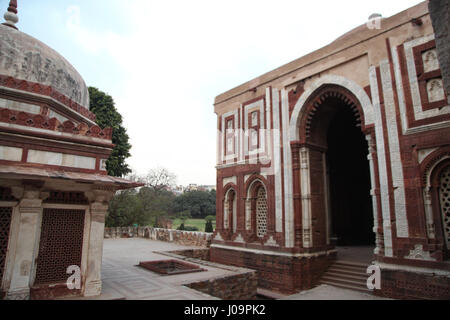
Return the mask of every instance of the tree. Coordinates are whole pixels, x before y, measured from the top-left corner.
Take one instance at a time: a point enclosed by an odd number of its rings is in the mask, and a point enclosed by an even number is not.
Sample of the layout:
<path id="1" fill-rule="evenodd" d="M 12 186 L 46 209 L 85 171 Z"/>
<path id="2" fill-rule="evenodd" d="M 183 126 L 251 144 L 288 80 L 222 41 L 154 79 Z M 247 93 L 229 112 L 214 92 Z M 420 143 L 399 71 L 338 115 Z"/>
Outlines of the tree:
<path id="1" fill-rule="evenodd" d="M 208 192 L 204 191 L 190 191 L 186 192 L 175 199 L 174 208 L 173 208 L 175 212 L 179 212 L 189 210 L 193 218 L 203 218 L 209 215 L 215 215 L 215 202 L 216 198 L 215 195 L 215 191 Z"/>
<path id="2" fill-rule="evenodd" d="M 154 189 L 147 187 L 142 187 L 138 192 L 137 196 L 142 204 L 142 208 L 145 213 L 147 217 L 148 222 L 154 225 L 158 222 L 158 218 L 163 217 L 167 217 L 174 211 L 172 210 L 175 197 L 175 195 L 171 192 L 163 189 L 156 191 Z"/>
<path id="3" fill-rule="evenodd" d="M 108 215 L 105 222 L 107 227 L 121 227 L 130 226 L 135 224 L 140 225 L 144 225 L 148 224 L 149 218 L 145 213 L 143 209 L 142 203 L 136 195 L 136 190 L 132 189 L 117 192 L 111 201 L 109 207 L 108 211 Z"/>
<path id="4" fill-rule="evenodd" d="M 147 187 L 152 190 L 156 192 L 167 189 L 175 184 L 176 180 L 176 176 L 165 168 L 159 166 L 158 168 L 150 170 L 143 180 Z"/>
<path id="5" fill-rule="evenodd" d="M 112 138 L 112 143 L 116 145 L 106 163 L 107 171 L 109 175 L 114 176 L 121 177 L 131 172 L 126 160 L 130 155 L 131 144 L 129 142 L 129 137 L 123 125 L 122 115 L 117 110 L 113 98 L 107 94 L 94 87 L 89 87 L 90 103 L 90 111 L 96 115 L 96 123 L 103 129 L 108 127 L 113 129 Z"/>
<path id="6" fill-rule="evenodd" d="M 206 224 L 205 225 L 205 232 L 211 233 L 214 232 L 213 224 L 212 222 L 216 220 L 216 217 L 212 215 L 209 215 L 205 217 Z"/>
<path id="7" fill-rule="evenodd" d="M 205 232 L 210 233 L 214 232 L 212 221 L 206 221 L 205 228 Z"/>

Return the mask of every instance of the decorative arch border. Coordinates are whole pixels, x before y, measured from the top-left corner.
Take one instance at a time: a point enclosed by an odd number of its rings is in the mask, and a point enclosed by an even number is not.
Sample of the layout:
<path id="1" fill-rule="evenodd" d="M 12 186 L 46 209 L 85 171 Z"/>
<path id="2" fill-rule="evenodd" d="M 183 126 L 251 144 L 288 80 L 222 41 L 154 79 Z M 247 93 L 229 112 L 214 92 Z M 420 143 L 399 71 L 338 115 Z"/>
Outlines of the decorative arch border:
<path id="1" fill-rule="evenodd" d="M 239 206 L 238 203 L 238 198 L 237 187 L 238 186 L 231 182 L 224 186 L 222 193 L 222 203 L 223 201 L 222 209 L 223 211 L 221 216 L 222 218 L 222 225 L 223 229 L 221 234 L 224 239 L 230 239 L 233 235 L 233 227 L 234 219 L 238 219 L 237 215 L 238 213 L 237 211 Z M 230 215 L 228 211 L 228 226 L 229 227 L 225 228 L 225 201 L 227 200 L 227 196 L 230 191 L 234 191 L 234 197 L 233 202 L 236 202 L 236 206 L 233 205 L 233 209 Z"/>
<path id="2" fill-rule="evenodd" d="M 347 90 L 353 96 L 357 106 L 359 106 L 361 119 L 363 125 L 363 129 L 367 129 L 369 126 L 374 124 L 374 109 L 371 100 L 363 88 L 353 81 L 337 75 L 324 75 L 313 83 L 301 96 L 295 105 L 291 117 L 289 128 L 289 132 L 290 142 L 301 141 L 300 130 L 297 129 L 301 126 L 300 120 L 305 117 L 303 115 L 308 113 L 307 107 L 314 108 L 314 103 L 308 103 L 317 95 L 317 90 L 329 85 L 339 86 Z"/>
<path id="3" fill-rule="evenodd" d="M 361 130 L 366 137 L 374 134 L 375 120 L 375 111 L 370 98 L 364 89 L 353 81 L 337 75 L 324 75 L 313 82 L 303 93 L 295 104 L 289 123 L 289 132 L 288 137 L 291 149 L 292 157 L 292 170 L 294 195 L 297 191 L 297 199 L 294 198 L 294 207 L 296 212 L 300 211 L 301 215 L 294 215 L 293 220 L 295 232 L 300 232 L 299 240 L 296 240 L 298 245 L 308 248 L 312 248 L 316 245 L 314 239 L 314 234 L 312 222 L 312 203 L 310 167 L 310 154 L 311 150 L 320 151 L 316 145 L 309 145 L 307 142 L 307 135 L 310 124 L 315 112 L 326 98 L 331 97 L 335 97 L 339 98 L 352 107 L 356 116 L 360 123 Z M 374 167 L 373 159 L 369 159 L 369 164 L 372 171 Z M 372 187 L 375 191 L 376 187 L 373 177 L 371 177 Z M 374 209 L 374 221 L 378 218 L 377 213 Z M 328 221 L 326 227 L 328 235 Z M 327 204 L 325 204 L 325 209 L 327 212 Z M 330 241 L 327 235 L 327 243 Z M 328 219 L 329 212 L 326 215 Z M 374 226 L 378 225 L 374 222 Z"/>
<path id="4" fill-rule="evenodd" d="M 315 114 L 319 110 L 321 105 L 329 98 L 337 98 L 352 110 L 356 118 L 357 124 L 362 130 L 364 133 L 364 114 L 360 104 L 354 95 L 346 89 L 342 87 L 333 85 L 324 85 L 316 90 L 312 96 L 308 100 L 304 109 L 304 111 L 300 116 L 299 122 L 300 142 L 305 142 L 310 137 L 311 131 L 311 127 Z"/>
<path id="5" fill-rule="evenodd" d="M 244 186 L 245 214 L 244 220 L 245 228 L 244 240 L 247 242 L 256 242 L 263 246 L 268 246 L 277 247 L 281 246 L 281 241 L 282 241 L 275 231 L 275 211 L 273 207 L 273 203 L 270 202 L 269 192 L 270 192 L 268 179 L 260 174 L 253 174 L 248 178 L 244 184 Z M 267 220 L 268 226 L 266 235 L 262 238 L 258 238 L 256 235 L 256 204 L 257 190 L 259 190 L 258 185 L 262 186 L 265 189 L 266 193 L 268 209 L 267 216 Z"/>
<path id="6" fill-rule="evenodd" d="M 447 147 L 442 147 L 436 150 L 431 153 L 422 161 L 420 165 L 421 183 L 421 187 L 427 187 L 431 186 L 431 176 L 435 168 L 440 162 L 445 161 L 446 158 L 450 158 L 450 146 L 445 146 Z"/>
<path id="7" fill-rule="evenodd" d="M 258 181 L 263 185 L 266 190 L 267 193 L 268 191 L 268 187 L 267 189 L 268 183 L 267 179 L 263 176 L 258 174 L 255 174 L 250 177 L 249 177 L 245 183 L 244 187 L 245 193 L 246 198 L 249 198 L 249 192 L 251 191 L 253 184 L 258 182 Z"/>
<path id="8" fill-rule="evenodd" d="M 439 178 L 443 169 L 449 165 L 450 161 L 450 146 L 445 146 L 434 151 L 425 158 L 420 165 L 420 183 L 422 188 L 424 211 L 425 211 L 426 227 L 427 235 L 431 242 L 435 244 L 431 251 L 433 257 L 440 261 L 450 258 L 450 253 L 448 249 L 446 249 L 446 240 L 444 239 L 443 224 L 441 213 L 441 206 L 438 187 Z"/>
<path id="9" fill-rule="evenodd" d="M 223 199 L 224 199 L 229 190 L 232 189 L 237 193 L 237 185 L 231 182 L 227 183 L 223 188 L 222 191 L 222 195 Z"/>

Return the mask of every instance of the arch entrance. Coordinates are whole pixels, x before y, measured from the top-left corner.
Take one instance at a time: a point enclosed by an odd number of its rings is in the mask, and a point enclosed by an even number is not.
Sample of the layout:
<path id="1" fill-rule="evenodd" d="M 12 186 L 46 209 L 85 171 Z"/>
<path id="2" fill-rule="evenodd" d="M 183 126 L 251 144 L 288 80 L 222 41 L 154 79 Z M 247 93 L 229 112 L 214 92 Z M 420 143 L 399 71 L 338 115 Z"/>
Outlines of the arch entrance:
<path id="1" fill-rule="evenodd" d="M 303 111 L 300 116 L 298 142 L 302 170 L 300 174 L 302 201 L 303 247 L 323 247 L 331 245 L 344 246 L 367 246 L 363 259 L 370 259 L 375 246 L 374 221 L 372 198 L 370 191 L 372 187 L 369 158 L 369 146 L 363 131 L 364 121 L 364 114 L 357 98 L 349 90 L 337 85 L 324 85 L 315 91 L 306 102 Z"/>
<path id="2" fill-rule="evenodd" d="M 375 241 L 375 236 L 373 232 L 373 222 L 372 201 L 370 193 L 371 186 L 368 156 L 368 144 L 360 128 L 352 109 L 339 99 L 331 99 L 325 102 L 334 109 L 327 129 L 326 142 L 326 171 L 329 193 L 330 227 L 331 225 L 330 236 L 338 246 L 354 246 L 358 245 L 367 246 L 373 245 Z"/>

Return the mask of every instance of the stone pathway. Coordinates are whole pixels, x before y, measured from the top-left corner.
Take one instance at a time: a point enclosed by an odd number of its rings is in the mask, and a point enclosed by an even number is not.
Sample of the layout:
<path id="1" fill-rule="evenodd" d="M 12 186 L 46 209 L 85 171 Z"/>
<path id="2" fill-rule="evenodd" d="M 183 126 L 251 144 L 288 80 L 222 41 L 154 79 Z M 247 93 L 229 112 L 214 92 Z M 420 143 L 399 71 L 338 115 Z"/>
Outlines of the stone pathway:
<path id="1" fill-rule="evenodd" d="M 231 267 L 221 268 L 207 264 L 200 266 L 208 271 L 186 274 L 163 276 L 136 266 L 142 261 L 168 260 L 173 258 L 154 252 L 157 251 L 161 252 L 199 248 L 178 245 L 173 243 L 152 240 L 141 238 L 131 238 L 129 239 L 105 239 L 104 243 L 102 273 L 103 285 L 102 296 L 95 298 L 100 300 L 107 299 L 154 300 L 211 300 L 218 299 L 195 290 L 185 287 L 184 284 L 213 278 L 218 276 L 229 275 L 240 273 L 243 269 Z"/>
<path id="2" fill-rule="evenodd" d="M 166 260 L 181 257 L 166 252 L 171 251 L 194 249 L 199 247 L 184 246 L 171 243 L 140 238 L 118 239 L 104 239 L 102 272 L 103 288 L 101 296 L 93 298 L 80 298 L 84 300 L 111 300 L 118 299 L 141 300 L 218 300 L 216 298 L 184 286 L 188 283 L 210 279 L 220 276 L 237 274 L 246 269 L 206 262 L 202 262 L 201 267 L 208 270 L 203 272 L 166 276 L 155 273 L 136 266 L 142 261 Z M 310 290 L 288 296 L 272 293 L 273 298 L 284 300 L 373 300 L 384 299 L 372 295 L 326 285 L 322 285 Z M 183 257 L 183 259 L 198 264 L 198 260 L 187 259 Z M 270 291 L 263 293 L 269 295 Z M 79 298 L 67 298 L 71 299 L 81 299 Z"/>
<path id="3" fill-rule="evenodd" d="M 312 289 L 303 291 L 299 293 L 282 298 L 280 300 L 389 300 L 389 299 L 376 296 L 366 293 L 350 290 L 340 288 L 324 284 L 316 287 Z"/>

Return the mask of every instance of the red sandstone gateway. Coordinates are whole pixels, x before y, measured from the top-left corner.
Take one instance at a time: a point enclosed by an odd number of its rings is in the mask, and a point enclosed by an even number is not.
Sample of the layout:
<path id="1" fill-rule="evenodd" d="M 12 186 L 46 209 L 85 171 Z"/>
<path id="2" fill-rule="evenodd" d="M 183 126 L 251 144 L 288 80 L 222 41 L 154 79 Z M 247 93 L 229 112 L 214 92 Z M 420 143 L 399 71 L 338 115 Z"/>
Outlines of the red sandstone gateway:
<path id="1" fill-rule="evenodd" d="M 351 289 L 366 290 L 366 267 L 374 263 L 381 272 L 381 287 L 375 294 L 401 298 L 450 298 L 450 179 L 450 129 L 448 36 L 446 27 L 431 20 L 446 21 L 447 4 L 437 2 L 424 2 L 391 17 L 377 21 L 378 29 L 371 22 L 356 28 L 325 47 L 217 96 L 215 100 L 215 112 L 218 116 L 217 175 L 217 216 L 216 229 L 211 247 L 211 260 L 258 270 L 259 287 L 287 292 L 310 288 L 319 283 L 327 283 Z"/>

